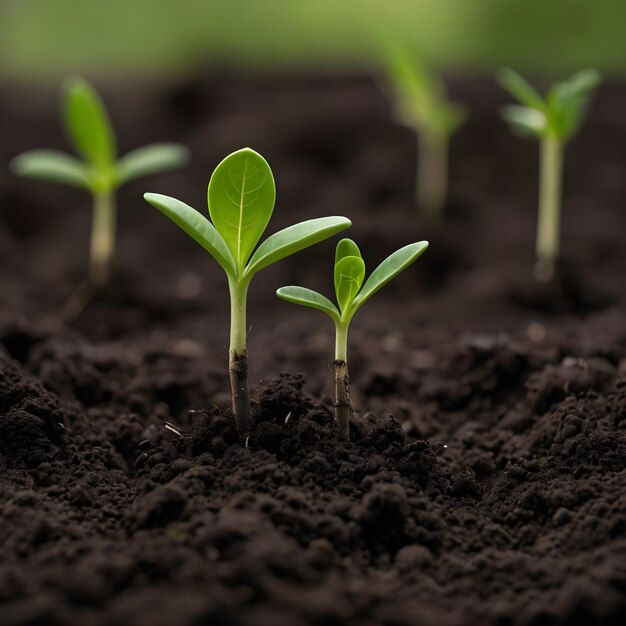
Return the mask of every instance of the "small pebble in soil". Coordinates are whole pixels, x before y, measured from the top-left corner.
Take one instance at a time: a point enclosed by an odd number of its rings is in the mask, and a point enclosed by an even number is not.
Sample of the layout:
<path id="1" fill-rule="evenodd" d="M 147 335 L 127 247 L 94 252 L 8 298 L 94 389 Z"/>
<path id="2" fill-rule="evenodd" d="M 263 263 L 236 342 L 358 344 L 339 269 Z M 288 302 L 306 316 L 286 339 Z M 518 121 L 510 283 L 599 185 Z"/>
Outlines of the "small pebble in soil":
<path id="1" fill-rule="evenodd" d="M 554 523 L 558 526 L 562 526 L 572 520 L 572 512 L 564 507 L 560 507 L 555 513 L 552 518 Z"/>
<path id="2" fill-rule="evenodd" d="M 546 335 L 546 330 L 543 324 L 536 322 L 529 324 L 527 330 L 527 334 L 530 340 L 536 343 L 541 343 L 545 339 Z"/>
<path id="3" fill-rule="evenodd" d="M 402 572 L 416 568 L 423 568 L 429 565 L 433 559 L 433 554 L 427 547 L 417 544 L 411 544 L 401 548 L 396 555 L 395 560 L 398 567 Z"/>

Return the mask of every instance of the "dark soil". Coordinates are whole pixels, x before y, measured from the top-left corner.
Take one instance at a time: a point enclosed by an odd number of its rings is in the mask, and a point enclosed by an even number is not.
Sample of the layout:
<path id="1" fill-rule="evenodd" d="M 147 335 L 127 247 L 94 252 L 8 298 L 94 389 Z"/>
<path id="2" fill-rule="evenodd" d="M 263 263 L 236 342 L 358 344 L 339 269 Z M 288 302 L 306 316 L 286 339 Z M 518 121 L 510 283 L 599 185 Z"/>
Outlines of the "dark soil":
<path id="1" fill-rule="evenodd" d="M 127 187 L 121 194 L 118 278 L 113 291 L 96 299 L 75 323 L 58 325 L 54 316 L 84 276 L 90 214 L 88 200 L 77 191 L 12 179 L 0 169 L 0 622 L 4 626 L 189 626 L 622 625 L 626 617 L 626 121 L 626 87 L 612 84 L 601 89 L 588 124 L 567 155 L 564 241 L 567 262 L 556 283 L 539 289 L 532 281 L 537 145 L 511 136 L 496 114 L 503 97 L 488 80 L 454 81 L 452 93 L 472 107 L 472 118 L 453 143 L 449 220 L 443 230 L 421 222 L 412 206 L 415 138 L 390 120 L 388 103 L 371 79 L 353 77 L 328 79 L 199 80 L 180 86 L 102 85 L 125 150 L 153 140 L 178 140 L 190 145 L 195 159 L 188 169 Z M 331 214 L 349 215 L 370 269 L 394 249 L 413 240 L 430 238 L 431 247 L 418 263 L 364 307 L 352 324 L 350 370 L 356 415 L 352 443 L 341 442 L 332 430 L 332 328 L 323 315 L 279 302 L 273 294 L 279 285 L 298 283 L 329 292 L 334 241 L 261 273 L 251 287 L 249 352 L 258 427 L 245 448 L 239 444 L 228 407 L 226 282 L 217 265 L 197 246 L 140 198 L 147 189 L 178 196 L 202 210 L 209 173 L 223 155 L 245 144 L 266 155 L 276 174 L 279 198 L 271 230 L 302 219 Z M 20 150 L 41 146 L 66 148 L 55 110 L 56 93 L 5 85 L 0 91 L 1 163 Z"/>

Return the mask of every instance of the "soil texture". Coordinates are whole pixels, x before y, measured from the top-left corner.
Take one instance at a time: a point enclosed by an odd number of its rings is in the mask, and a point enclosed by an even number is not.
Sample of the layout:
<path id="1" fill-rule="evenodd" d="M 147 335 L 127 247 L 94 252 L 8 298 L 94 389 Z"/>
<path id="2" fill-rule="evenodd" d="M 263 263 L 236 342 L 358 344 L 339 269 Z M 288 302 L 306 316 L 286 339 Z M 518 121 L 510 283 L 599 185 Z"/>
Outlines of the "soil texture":
<path id="1" fill-rule="evenodd" d="M 392 121 L 389 103 L 376 81 L 362 76 L 302 78 L 199 78 L 174 85 L 100 84 L 125 151 L 151 141 L 180 141 L 190 146 L 194 160 L 188 168 L 130 185 L 121 192 L 116 282 L 71 323 L 59 323 L 57 314 L 85 274 L 90 216 L 89 200 L 78 191 L 0 176 L 0 625 L 12 626 L 618 626 L 626 619 L 626 89 L 611 83 L 600 88 L 587 125 L 565 155 L 564 262 L 553 284 L 537 286 L 532 279 L 538 160 L 537 144 L 512 136 L 497 115 L 506 98 L 489 80 L 452 80 L 452 96 L 468 103 L 472 117 L 452 143 L 450 198 L 445 226 L 428 225 L 414 209 L 415 136 Z M 248 356 L 257 428 L 244 446 L 238 439 L 229 407 L 227 286 L 222 271 L 207 254 L 140 197 L 145 190 L 173 195 L 204 211 L 209 173 L 224 155 L 247 144 L 266 156 L 276 175 L 278 202 L 269 232 L 303 219 L 336 214 L 349 216 L 369 270 L 395 249 L 417 239 L 432 242 L 425 256 L 360 310 L 352 324 L 349 352 L 355 418 L 347 444 L 333 430 L 332 326 L 325 316 L 281 302 L 273 293 L 282 285 L 299 284 L 331 294 L 334 240 L 261 272 L 250 287 Z M 66 148 L 52 90 L 0 85 L 0 162 L 30 147 Z"/>

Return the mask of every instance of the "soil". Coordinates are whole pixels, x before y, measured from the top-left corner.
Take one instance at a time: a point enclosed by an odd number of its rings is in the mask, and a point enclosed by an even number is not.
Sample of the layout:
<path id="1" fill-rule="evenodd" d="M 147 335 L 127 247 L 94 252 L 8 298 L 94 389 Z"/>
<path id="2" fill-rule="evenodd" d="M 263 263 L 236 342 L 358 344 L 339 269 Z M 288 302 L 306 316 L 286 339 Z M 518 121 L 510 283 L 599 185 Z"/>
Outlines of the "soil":
<path id="1" fill-rule="evenodd" d="M 130 185 L 120 193 L 120 229 L 116 283 L 71 324 L 58 324 L 56 315 L 85 274 L 90 210 L 80 191 L 13 179 L 0 170 L 0 623 L 4 626 L 199 626 L 618 625 L 626 620 L 626 185 L 626 87 L 612 83 L 601 87 L 586 128 L 567 150 L 563 268 L 554 284 L 537 288 L 532 279 L 538 164 L 536 143 L 511 136 L 496 114 L 505 97 L 486 79 L 452 80 L 452 95 L 468 103 L 473 116 L 452 143 L 451 198 L 445 228 L 425 224 L 412 207 L 416 138 L 390 119 L 388 102 L 377 84 L 364 76 L 239 79 L 202 77 L 176 85 L 101 85 L 125 150 L 156 140 L 179 140 L 191 146 L 194 163 L 186 169 Z M 251 288 L 249 354 L 257 429 L 245 447 L 239 443 L 228 406 L 226 281 L 217 265 L 195 244 L 140 198 L 145 190 L 169 193 L 203 210 L 207 177 L 220 158 L 246 144 L 265 154 L 275 171 L 279 196 L 271 231 L 311 216 L 346 214 L 370 269 L 392 251 L 413 240 L 430 239 L 428 253 L 356 315 L 350 337 L 350 374 L 356 415 L 350 444 L 339 439 L 332 430 L 332 328 L 323 315 L 278 301 L 273 291 L 284 284 L 300 284 L 330 292 L 334 241 L 259 273 Z M 0 90 L 1 162 L 20 151 L 41 146 L 67 148 L 55 111 L 56 92 L 6 84 Z"/>

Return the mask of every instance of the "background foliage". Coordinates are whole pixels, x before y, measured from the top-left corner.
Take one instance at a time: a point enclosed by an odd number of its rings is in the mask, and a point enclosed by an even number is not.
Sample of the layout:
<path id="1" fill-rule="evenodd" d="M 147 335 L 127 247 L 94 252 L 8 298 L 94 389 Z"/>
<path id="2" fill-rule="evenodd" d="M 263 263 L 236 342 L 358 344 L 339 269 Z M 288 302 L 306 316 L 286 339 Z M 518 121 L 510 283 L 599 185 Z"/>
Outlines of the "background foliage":
<path id="1" fill-rule="evenodd" d="M 228 71 L 234 68 L 271 71 L 291 66 L 324 67 L 333 70 L 369 64 L 376 54 L 371 31 L 383 24 L 407 38 L 432 64 L 464 70 L 484 71 L 507 65 L 550 75 L 571 72 L 581 67 L 595 66 L 605 74 L 626 74 L 626 0 L 106 0 L 0 0 L 0 75 L 52 81 L 72 71 L 106 74 L 123 72 L 161 75 L 199 67 Z"/>

